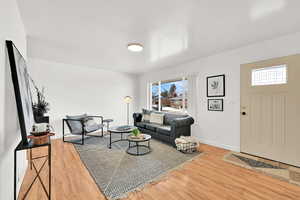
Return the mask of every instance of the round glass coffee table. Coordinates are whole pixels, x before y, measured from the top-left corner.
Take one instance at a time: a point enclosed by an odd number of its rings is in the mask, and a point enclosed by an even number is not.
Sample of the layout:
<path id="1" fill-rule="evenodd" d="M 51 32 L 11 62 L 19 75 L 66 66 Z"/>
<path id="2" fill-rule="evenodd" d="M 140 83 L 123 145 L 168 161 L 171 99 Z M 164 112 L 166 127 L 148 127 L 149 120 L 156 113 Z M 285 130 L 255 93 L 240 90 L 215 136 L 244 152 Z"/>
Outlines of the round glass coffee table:
<path id="1" fill-rule="evenodd" d="M 147 154 L 151 152 L 150 144 L 151 136 L 152 135 L 144 134 L 142 135 L 145 137 L 141 138 L 137 138 L 131 137 L 131 135 L 128 136 L 127 139 L 129 143 L 129 145 L 126 151 L 128 154 L 138 156 Z M 148 145 L 140 144 L 141 143 L 146 143 L 144 142 L 148 142 Z M 135 145 L 131 145 L 131 143 L 135 143 Z"/>
<path id="2" fill-rule="evenodd" d="M 135 129 L 137 128 L 133 126 L 129 126 L 125 125 L 126 126 L 118 126 L 112 127 L 108 129 L 109 135 L 110 136 L 108 148 L 112 149 L 111 148 L 112 144 L 116 142 L 125 141 L 126 141 L 128 140 L 123 138 L 123 134 L 128 134 L 130 133 Z M 120 139 L 112 141 L 112 133 L 114 134 L 118 134 L 122 137 Z"/>

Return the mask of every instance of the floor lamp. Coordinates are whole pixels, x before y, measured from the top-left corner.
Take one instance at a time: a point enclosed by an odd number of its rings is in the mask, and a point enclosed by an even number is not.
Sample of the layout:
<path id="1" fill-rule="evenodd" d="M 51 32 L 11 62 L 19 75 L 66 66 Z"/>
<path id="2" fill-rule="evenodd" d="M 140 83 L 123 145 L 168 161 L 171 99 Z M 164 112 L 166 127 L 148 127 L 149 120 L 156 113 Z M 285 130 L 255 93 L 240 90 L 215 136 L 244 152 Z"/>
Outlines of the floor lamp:
<path id="1" fill-rule="evenodd" d="M 132 101 L 132 97 L 128 96 L 125 96 L 124 99 L 124 101 L 127 105 L 127 125 L 129 125 L 129 105 Z"/>

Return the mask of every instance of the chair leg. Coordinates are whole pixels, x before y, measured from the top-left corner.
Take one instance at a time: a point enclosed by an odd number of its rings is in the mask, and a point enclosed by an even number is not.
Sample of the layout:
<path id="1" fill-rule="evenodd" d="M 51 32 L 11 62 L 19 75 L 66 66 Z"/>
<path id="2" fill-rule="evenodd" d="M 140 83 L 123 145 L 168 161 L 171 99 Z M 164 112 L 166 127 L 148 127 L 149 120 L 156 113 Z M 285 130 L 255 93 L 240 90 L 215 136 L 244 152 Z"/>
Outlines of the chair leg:
<path id="1" fill-rule="evenodd" d="M 78 142 L 76 142 L 65 140 L 65 120 L 63 120 L 62 128 L 63 136 L 63 142 L 74 144 L 83 145 L 84 143 L 84 134 L 85 134 L 83 131 L 81 143 L 80 141 Z"/>

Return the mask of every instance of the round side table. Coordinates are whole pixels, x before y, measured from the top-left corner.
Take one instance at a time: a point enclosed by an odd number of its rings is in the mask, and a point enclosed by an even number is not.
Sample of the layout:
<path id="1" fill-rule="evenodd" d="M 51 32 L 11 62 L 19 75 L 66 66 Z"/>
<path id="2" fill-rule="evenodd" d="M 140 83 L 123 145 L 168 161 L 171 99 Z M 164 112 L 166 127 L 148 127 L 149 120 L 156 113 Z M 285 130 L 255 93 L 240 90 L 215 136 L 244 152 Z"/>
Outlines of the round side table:
<path id="1" fill-rule="evenodd" d="M 150 153 L 151 151 L 150 145 L 151 135 L 143 134 L 144 137 L 142 138 L 135 138 L 130 136 L 132 135 L 129 135 L 127 139 L 129 143 L 129 145 L 126 151 L 127 153 L 131 155 L 138 156 L 144 155 Z M 143 142 L 148 142 L 148 145 L 140 144 L 141 143 L 145 143 Z M 131 143 L 135 143 L 135 145 L 131 146 Z"/>

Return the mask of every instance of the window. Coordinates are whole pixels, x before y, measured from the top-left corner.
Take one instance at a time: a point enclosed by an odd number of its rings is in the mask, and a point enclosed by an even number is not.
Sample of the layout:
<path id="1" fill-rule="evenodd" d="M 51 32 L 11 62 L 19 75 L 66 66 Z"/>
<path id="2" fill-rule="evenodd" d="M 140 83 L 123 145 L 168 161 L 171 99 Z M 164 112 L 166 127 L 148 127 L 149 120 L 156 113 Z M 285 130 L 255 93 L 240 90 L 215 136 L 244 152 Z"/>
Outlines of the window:
<path id="1" fill-rule="evenodd" d="M 252 70 L 252 86 L 269 85 L 282 84 L 286 84 L 287 82 L 287 66 L 285 65 L 278 65 L 280 66 L 275 66 L 263 68 L 255 69 Z"/>
<path id="2" fill-rule="evenodd" d="M 149 107 L 153 109 L 153 110 L 169 112 L 185 112 L 187 108 L 187 79 L 185 78 L 179 78 L 181 79 L 176 79 L 156 82 L 151 84 L 150 90 L 151 96 L 151 104 Z"/>
<path id="3" fill-rule="evenodd" d="M 159 106 L 159 83 L 153 83 L 152 86 L 152 104 L 151 108 L 154 110 L 158 110 Z"/>

